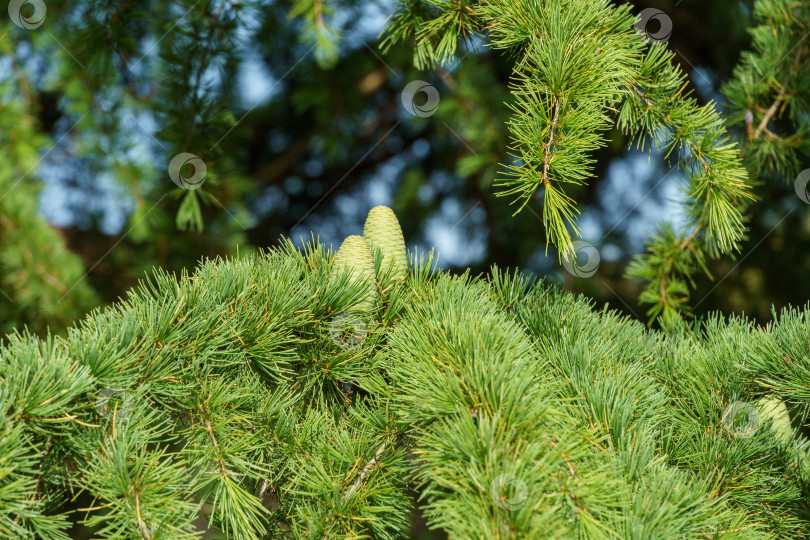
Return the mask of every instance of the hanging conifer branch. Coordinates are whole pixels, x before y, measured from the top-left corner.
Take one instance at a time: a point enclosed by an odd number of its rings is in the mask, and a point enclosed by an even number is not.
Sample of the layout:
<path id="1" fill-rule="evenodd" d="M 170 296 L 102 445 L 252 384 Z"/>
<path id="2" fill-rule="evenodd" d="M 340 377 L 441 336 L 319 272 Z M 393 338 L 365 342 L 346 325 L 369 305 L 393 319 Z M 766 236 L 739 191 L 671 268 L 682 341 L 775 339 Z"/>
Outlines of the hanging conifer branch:
<path id="1" fill-rule="evenodd" d="M 642 148 L 649 144 L 665 149 L 668 160 L 675 152 L 677 163 L 689 178 L 686 190 L 689 220 L 687 232 L 676 235 L 665 227 L 648 246 L 648 254 L 638 257 L 628 273 L 648 282 L 640 301 L 651 304 L 651 319 L 663 314 L 670 321 L 686 308 L 690 286 L 694 287 L 694 264 L 706 270 L 705 259 L 736 251 L 746 232 L 743 212 L 753 195 L 736 146 L 729 141 L 714 104 L 699 107 L 686 90 L 685 74 L 673 63 L 673 53 L 663 44 L 643 41 L 633 26 L 636 21 L 628 5 L 615 6 L 607 2 L 563 1 L 528 3 L 505 0 L 480 1 L 474 10 L 483 21 L 467 28 L 487 28 L 486 37 L 494 47 L 512 52 L 517 59 L 511 84 L 513 116 L 509 123 L 513 153 L 504 175 L 495 181 L 502 195 L 515 197 L 519 211 L 542 189 L 543 217 L 548 242 L 556 247 L 561 258 L 575 257 L 571 234 L 578 235 L 575 203 L 564 191 L 565 183 L 582 184 L 593 176 L 593 151 L 607 144 L 604 134 L 615 122 Z M 403 10 L 411 4 L 403 4 L 389 24 L 384 47 L 430 26 L 442 17 L 438 12 L 430 23 L 421 15 L 407 19 Z M 447 60 L 416 45 L 415 65 L 422 66 L 426 55 L 437 64 Z"/>
<path id="2" fill-rule="evenodd" d="M 810 129 L 804 117 L 810 101 L 810 92 L 805 82 L 807 60 L 810 56 L 810 7 L 806 3 L 789 0 L 759 1 L 754 3 L 754 19 L 761 24 L 749 30 L 752 36 L 751 50 L 743 52 L 739 64 L 735 67 L 733 79 L 724 84 L 721 90 L 728 100 L 728 117 L 730 125 L 739 128 L 742 156 L 749 171 L 757 178 L 782 180 L 792 182 L 798 173 L 805 168 L 810 152 Z"/>

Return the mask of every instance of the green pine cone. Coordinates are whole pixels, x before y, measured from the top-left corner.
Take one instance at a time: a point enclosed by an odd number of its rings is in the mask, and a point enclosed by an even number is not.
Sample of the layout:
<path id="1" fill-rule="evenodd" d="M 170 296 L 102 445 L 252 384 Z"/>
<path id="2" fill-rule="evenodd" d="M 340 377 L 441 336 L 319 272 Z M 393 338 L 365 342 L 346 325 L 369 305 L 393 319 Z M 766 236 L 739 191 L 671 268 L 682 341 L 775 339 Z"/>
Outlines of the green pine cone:
<path id="1" fill-rule="evenodd" d="M 368 292 L 350 310 L 368 312 L 373 309 L 377 293 L 373 260 L 369 246 L 364 238 L 355 234 L 346 238 L 339 249 L 333 263 L 333 271 L 340 271 L 349 270 L 352 276 L 351 281 L 363 283 Z"/>
<path id="2" fill-rule="evenodd" d="M 761 398 L 757 404 L 763 424 L 768 420 L 772 420 L 771 428 L 781 441 L 786 442 L 791 438 L 793 431 L 788 411 L 785 403 L 776 398 Z"/>
<path id="3" fill-rule="evenodd" d="M 393 283 L 405 280 L 407 269 L 407 257 L 403 234 L 396 216 L 392 210 L 385 206 L 378 206 L 371 209 L 367 217 L 364 227 L 363 235 L 371 248 L 377 247 L 382 253 L 381 275 L 377 277 L 383 290 Z"/>

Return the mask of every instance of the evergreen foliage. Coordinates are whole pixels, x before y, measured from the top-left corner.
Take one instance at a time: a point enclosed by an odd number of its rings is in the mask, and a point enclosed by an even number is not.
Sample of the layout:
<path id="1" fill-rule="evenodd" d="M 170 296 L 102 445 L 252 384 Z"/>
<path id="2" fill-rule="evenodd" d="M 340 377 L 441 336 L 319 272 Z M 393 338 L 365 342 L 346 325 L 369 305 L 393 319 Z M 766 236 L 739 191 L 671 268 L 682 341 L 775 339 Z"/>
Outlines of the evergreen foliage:
<path id="1" fill-rule="evenodd" d="M 311 45 L 315 52 L 316 59 L 319 65 L 324 68 L 333 68 L 338 60 L 342 35 L 335 19 L 335 2 L 327 0 L 295 0 L 290 8 L 289 17 L 293 19 L 300 19 L 304 25 L 300 33 L 303 41 Z"/>
<path id="2" fill-rule="evenodd" d="M 157 271 L 114 307 L 96 311 L 62 337 L 38 338 L 21 331 L 0 349 L 0 535 L 19 538 L 67 538 L 72 524 L 82 522 L 104 538 L 193 538 L 212 527 L 230 538 L 400 538 L 407 535 L 409 516 L 419 504 L 431 527 L 444 530 L 451 538 L 796 538 L 805 537 L 810 517 L 807 501 L 807 442 L 800 429 L 810 413 L 810 322 L 805 311 L 787 310 L 765 329 L 744 320 L 717 318 L 664 335 L 572 295 L 494 268 L 487 277 L 455 276 L 435 270 L 433 254 L 412 256 L 408 274 L 374 298 L 362 331 L 343 339 L 347 319 L 368 292 L 367 284 L 316 241 L 300 252 L 287 240 L 282 247 L 259 256 L 203 262 L 191 275 Z M 92 499 L 77 512 L 62 503 L 81 492 Z M 407 496 L 412 487 L 424 493 L 421 503 Z M 782 414 L 763 407 L 762 400 L 782 408 Z"/>
<path id="3" fill-rule="evenodd" d="M 785 0 L 760 1 L 754 3 L 754 15 L 760 24 L 750 30 L 752 41 L 751 50 L 744 52 L 734 72 L 734 78 L 724 85 L 722 92 L 728 99 L 728 122 L 739 128 L 743 155 L 748 170 L 765 180 L 773 177 L 793 182 L 798 172 L 806 168 L 810 150 L 810 77 L 805 63 L 810 56 L 810 6 L 805 2 Z"/>
<path id="4" fill-rule="evenodd" d="M 301 251 L 288 240 L 264 254 L 203 261 L 193 273 L 157 270 L 113 307 L 96 310 L 62 336 L 37 337 L 22 328 L 0 343 L 0 537 L 69 539 L 80 524 L 103 538 L 184 539 L 212 533 L 229 538 L 406 538 L 411 516 L 419 509 L 431 527 L 456 538 L 806 538 L 810 519 L 807 420 L 810 415 L 810 305 L 773 314 L 776 322 L 761 329 L 745 318 L 710 319 L 654 331 L 585 300 L 494 267 L 486 277 L 436 272 L 433 253 L 405 255 L 402 232 L 391 211 L 379 207 L 370 213 L 362 236 L 349 236 L 335 255 L 315 240 Z M 714 105 L 698 106 L 664 45 L 642 41 L 629 8 L 604 1 L 406 0 L 392 19 L 383 46 L 412 39 L 415 64 L 422 69 L 455 58 L 461 40 L 483 39 L 514 57 L 512 118 L 509 124 L 514 154 L 499 182 L 502 192 L 522 203 L 542 192 L 548 237 L 564 254 L 570 254 L 577 210 L 564 188 L 584 183 L 594 174 L 593 154 L 614 124 L 645 149 L 655 143 L 675 158 L 688 177 L 689 230 L 663 228 L 630 271 L 650 283 L 641 298 L 669 323 L 685 308 L 697 269 L 707 270 L 707 259 L 735 250 L 745 235 L 744 211 L 752 197 L 745 167 L 788 177 L 806 149 L 806 74 L 797 68 L 807 48 L 807 7 L 787 0 L 757 1 L 757 14 L 770 24 L 754 30 L 754 46 L 726 91 L 748 138 L 741 148 L 730 142 Z M 111 107 L 156 105 L 170 153 L 213 150 L 232 129 L 222 94 L 208 86 L 205 69 L 215 64 L 233 78 L 234 43 L 250 3 L 177 2 L 185 13 L 179 29 L 158 46 L 168 81 L 153 102 L 131 78 L 143 73 L 126 60 L 144 34 L 142 6 L 98 4 L 68 45 L 95 76 L 120 75 L 127 90 Z M 0 198 L 2 286 L 14 295 L 0 302 L 4 328 L 32 317 L 58 326 L 95 301 L 78 261 L 34 210 L 34 184 Z M 161 209 L 165 185 L 132 181 L 137 207 L 131 219 L 134 238 L 145 240 L 149 228 L 201 230 L 206 202 L 216 207 L 235 205 L 248 188 L 233 172 L 237 156 L 218 149 L 205 188 L 173 192 L 180 203 Z M 5 192 L 36 159 L 31 115 L 12 101 L 0 100 L 3 158 L 14 170 L 0 169 L 0 188 Z M 303 39 L 327 68 L 338 59 L 333 2 L 296 1 L 288 14 L 303 21 Z M 69 109 L 101 125 L 118 120 L 77 88 L 79 68 L 70 61 L 57 64 L 67 72 Z M 777 52 L 793 59 L 771 78 L 756 76 Z M 227 244 L 238 238 L 229 219 L 213 214 Z M 0 91 L 21 92 L 22 78 L 0 81 Z M 139 165 L 118 163 L 122 178 L 138 178 Z M 94 56 L 102 36 L 117 53 Z M 157 29 L 176 17 L 167 15 L 150 23 Z M 775 27 L 785 29 L 786 40 L 767 35 Z M 105 145 L 102 129 L 89 154 Z M 462 167 L 482 167 L 487 158 Z"/>
<path id="5" fill-rule="evenodd" d="M 521 210 L 534 196 L 541 198 L 548 242 L 557 247 L 561 258 L 576 259 L 572 235 L 578 235 L 576 203 L 565 193 L 565 186 L 585 183 L 593 177 L 594 151 L 608 143 L 606 132 L 615 124 L 640 148 L 659 148 L 679 166 L 688 179 L 684 187 L 687 227 L 677 231 L 665 222 L 649 242 L 647 253 L 637 257 L 626 274 L 647 282 L 639 301 L 650 306 L 648 316 L 670 326 L 688 309 L 689 294 L 699 270 L 710 277 L 706 259 L 738 252 L 746 230 L 744 211 L 754 198 L 748 173 L 774 169 L 787 177 L 798 173 L 798 153 L 807 151 L 807 71 L 801 69 L 810 17 L 806 5 L 788 0 L 757 0 L 756 15 L 769 23 L 753 30 L 755 51 L 746 55 L 726 89 L 739 120 L 743 110 L 757 111 L 762 120 L 755 133 L 749 129 L 750 140 L 742 149 L 727 135 L 724 121 L 713 102 L 701 106 L 690 95 L 685 75 L 674 62 L 674 53 L 659 39 L 635 28 L 637 21 L 628 4 L 616 6 L 607 1 L 568 0 L 541 2 L 502 0 L 431 2 L 405 0 L 391 19 L 381 46 L 385 49 L 399 42 L 410 42 L 414 49 L 414 65 L 423 69 L 453 59 L 459 42 L 473 35 L 495 49 L 504 49 L 515 59 L 511 85 L 513 115 L 508 124 L 512 140 L 512 155 L 497 183 L 503 195 L 515 197 Z M 766 128 L 777 110 L 785 110 L 797 127 L 781 138 Z"/>

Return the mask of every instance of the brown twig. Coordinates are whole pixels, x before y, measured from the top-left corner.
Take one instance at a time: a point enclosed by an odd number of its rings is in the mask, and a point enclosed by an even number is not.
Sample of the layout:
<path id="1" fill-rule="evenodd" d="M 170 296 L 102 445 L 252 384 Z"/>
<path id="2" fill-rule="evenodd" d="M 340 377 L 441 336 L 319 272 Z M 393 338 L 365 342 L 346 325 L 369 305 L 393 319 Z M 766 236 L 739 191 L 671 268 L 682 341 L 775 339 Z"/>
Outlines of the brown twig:
<path id="1" fill-rule="evenodd" d="M 313 9 L 315 14 L 316 24 L 319 29 L 322 29 L 324 24 L 323 17 L 323 9 L 322 4 L 320 0 L 315 0 L 313 3 Z"/>
<path id="2" fill-rule="evenodd" d="M 153 540 L 154 537 L 150 531 L 145 521 L 144 521 L 140 511 L 139 495 L 137 491 L 134 495 L 135 499 L 136 514 L 138 523 L 138 529 L 141 536 L 144 540 Z"/>
<path id="3" fill-rule="evenodd" d="M 260 489 L 258 496 L 259 499 L 262 499 L 266 491 L 269 486 L 269 480 L 265 478 Z"/>
<path id="4" fill-rule="evenodd" d="M 387 442 L 383 442 L 376 452 L 374 457 L 366 464 L 357 479 L 344 493 L 341 499 L 341 504 L 346 502 L 350 497 L 361 485 L 366 476 L 372 467 L 376 466 L 380 457 L 386 446 Z M 324 537 L 328 537 L 329 534 L 336 521 L 332 521 L 332 522 L 326 531 Z"/>
<path id="5" fill-rule="evenodd" d="M 200 403 L 198 407 L 202 419 L 205 425 L 207 431 L 212 441 L 217 457 L 217 459 L 220 469 L 221 476 L 227 477 L 228 475 L 217 440 L 213 431 L 212 426 L 206 415 L 202 403 Z"/>
<path id="6" fill-rule="evenodd" d="M 384 442 L 378 449 L 374 457 L 367 463 L 354 483 L 347 489 L 342 498 L 342 502 L 346 502 L 350 497 L 361 485 L 366 476 L 372 467 L 376 466 L 379 459 L 386 446 L 387 442 Z"/>
<path id="7" fill-rule="evenodd" d="M 688 247 L 697 236 L 702 229 L 702 225 L 697 225 L 691 234 L 680 243 L 679 249 L 683 250 L 684 248 Z"/>
<path id="8" fill-rule="evenodd" d="M 776 97 L 774 101 L 766 112 L 763 118 L 752 136 L 753 139 L 758 139 L 766 129 L 767 125 L 772 119 L 785 96 L 786 92 L 784 87 L 782 87 Z"/>
<path id="9" fill-rule="evenodd" d="M 554 103 L 554 113 L 550 129 L 549 141 L 545 146 L 542 180 L 544 186 L 549 184 L 548 173 L 550 158 L 551 148 L 554 142 L 554 133 L 558 124 L 560 102 L 559 97 L 555 96 L 553 101 Z"/>

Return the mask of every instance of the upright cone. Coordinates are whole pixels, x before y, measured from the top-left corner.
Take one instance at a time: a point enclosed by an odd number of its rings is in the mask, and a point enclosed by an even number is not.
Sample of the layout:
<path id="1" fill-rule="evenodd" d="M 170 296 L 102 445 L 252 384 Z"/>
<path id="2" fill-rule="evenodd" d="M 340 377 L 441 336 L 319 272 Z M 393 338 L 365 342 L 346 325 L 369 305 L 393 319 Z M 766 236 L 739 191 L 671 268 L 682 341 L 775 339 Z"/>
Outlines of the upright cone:
<path id="1" fill-rule="evenodd" d="M 786 442 L 790 440 L 793 431 L 789 414 L 785 403 L 777 398 L 762 398 L 757 403 L 762 423 L 769 419 L 772 420 L 771 428 L 777 436 L 782 442 Z"/>
<path id="2" fill-rule="evenodd" d="M 383 290 L 393 283 L 405 280 L 407 269 L 407 258 L 403 234 L 396 216 L 392 210 L 385 206 L 378 206 L 371 209 L 367 217 L 364 227 L 363 235 L 371 248 L 377 247 L 382 253 L 383 258 L 378 279 Z"/>
<path id="3" fill-rule="evenodd" d="M 369 312 L 373 309 L 377 294 L 374 265 L 370 249 L 365 239 L 360 236 L 354 235 L 346 238 L 336 254 L 333 264 L 333 271 L 351 271 L 351 280 L 356 283 L 362 283 L 366 292 L 359 302 L 353 306 L 353 311 Z"/>

